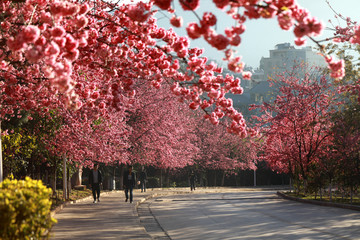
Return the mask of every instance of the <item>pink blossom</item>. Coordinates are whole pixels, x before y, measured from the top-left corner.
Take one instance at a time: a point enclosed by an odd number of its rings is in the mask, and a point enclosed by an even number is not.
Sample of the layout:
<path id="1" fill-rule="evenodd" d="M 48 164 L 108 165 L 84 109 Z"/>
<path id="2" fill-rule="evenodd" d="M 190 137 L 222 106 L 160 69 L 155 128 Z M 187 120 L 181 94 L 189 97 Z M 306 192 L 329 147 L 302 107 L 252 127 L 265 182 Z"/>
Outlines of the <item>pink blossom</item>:
<path id="1" fill-rule="evenodd" d="M 251 80 L 252 74 L 253 73 L 246 71 L 248 72 L 243 72 L 242 74 L 243 78 L 247 80 Z"/>
<path id="2" fill-rule="evenodd" d="M 95 100 L 99 98 L 100 94 L 100 93 L 96 91 L 97 92 L 94 92 L 91 94 L 91 98 Z"/>
<path id="3" fill-rule="evenodd" d="M 75 50 L 70 51 L 63 55 L 63 57 L 69 60 L 70 61 L 75 61 L 77 58 L 78 60 L 79 54 L 80 53 L 78 49 L 73 49 Z"/>
<path id="4" fill-rule="evenodd" d="M 16 39 L 13 37 L 9 37 L 11 38 L 8 38 L 7 42 L 7 46 L 8 46 L 10 50 L 15 51 L 17 51 L 21 49 L 25 46 L 25 43 L 18 38 Z"/>
<path id="5" fill-rule="evenodd" d="M 285 30 L 288 30 L 293 26 L 294 22 L 291 16 L 291 12 L 289 11 L 284 11 L 278 15 L 278 22 L 281 28 Z"/>
<path id="6" fill-rule="evenodd" d="M 43 56 L 42 53 L 43 52 L 41 48 L 42 47 L 35 47 L 28 49 L 26 52 L 26 57 L 31 63 L 35 63 L 39 61 L 42 57 Z"/>
<path id="7" fill-rule="evenodd" d="M 179 0 L 180 3 L 182 7 L 185 11 L 188 10 L 196 10 L 199 6 L 199 4 L 200 0 Z"/>
<path id="8" fill-rule="evenodd" d="M 200 22 L 202 26 L 214 26 L 216 24 L 217 20 L 216 16 L 213 13 L 209 12 L 205 12 L 203 15 L 203 17 L 201 21 Z"/>
<path id="9" fill-rule="evenodd" d="M 235 57 L 237 58 L 234 58 L 230 60 L 229 59 L 228 65 L 228 69 L 234 72 L 238 72 L 238 73 L 243 71 L 244 63 L 240 62 L 241 58 L 239 57 Z"/>
<path id="10" fill-rule="evenodd" d="M 150 15 L 150 13 L 146 11 L 145 6 L 144 8 L 144 3 L 140 2 L 136 5 L 129 5 L 128 7 L 128 11 L 127 13 L 130 19 L 134 21 L 141 22 L 143 22 L 147 20 Z"/>
<path id="11" fill-rule="evenodd" d="M 174 14 L 170 20 L 170 23 L 175 27 L 181 27 L 183 23 L 183 21 L 182 17 L 176 17 Z"/>
<path id="12" fill-rule="evenodd" d="M 230 40 L 223 35 L 219 34 L 214 36 L 213 36 L 210 41 L 211 45 L 219 50 L 223 50 L 226 49 L 229 44 Z"/>
<path id="13" fill-rule="evenodd" d="M 269 5 L 265 8 L 260 8 L 259 13 L 261 17 L 266 18 L 272 18 L 276 16 L 278 9 L 277 7 L 271 4 Z"/>
<path id="14" fill-rule="evenodd" d="M 310 29 L 308 25 L 304 23 L 299 23 L 301 24 L 296 25 L 294 29 L 294 33 L 297 38 L 301 38 L 309 34 L 310 33 Z"/>
<path id="15" fill-rule="evenodd" d="M 304 20 L 307 24 L 309 28 L 311 35 L 315 36 L 320 35 L 323 28 L 323 24 L 314 17 L 312 18 L 307 17 L 309 18 L 305 18 Z"/>
<path id="16" fill-rule="evenodd" d="M 84 16 L 81 16 L 77 17 L 77 18 L 75 22 L 78 29 L 81 29 L 87 26 L 88 22 L 88 18 Z"/>
<path id="17" fill-rule="evenodd" d="M 106 105 L 104 102 L 100 102 L 99 105 L 98 105 L 100 109 L 105 109 Z"/>
<path id="18" fill-rule="evenodd" d="M 195 110 L 199 107 L 199 103 L 197 102 L 192 102 L 189 104 L 189 108 Z"/>
<path id="19" fill-rule="evenodd" d="M 65 47 L 66 42 L 66 38 L 54 38 L 54 42 L 61 48 Z"/>
<path id="20" fill-rule="evenodd" d="M 82 3 L 80 7 L 79 14 L 80 15 L 85 15 L 90 9 L 89 5 L 86 3 Z"/>
<path id="21" fill-rule="evenodd" d="M 78 41 L 73 38 L 69 33 L 66 37 L 66 41 L 65 46 L 66 49 L 71 52 L 71 51 L 75 50 L 78 46 Z"/>
<path id="22" fill-rule="evenodd" d="M 41 36 L 36 40 L 35 45 L 40 46 L 44 46 L 46 44 L 47 40 L 44 36 Z"/>
<path id="23" fill-rule="evenodd" d="M 301 46 L 305 44 L 306 43 L 306 39 L 304 38 L 298 38 L 294 41 L 297 46 Z"/>
<path id="24" fill-rule="evenodd" d="M 350 38 L 350 42 L 354 44 L 360 44 L 360 25 L 358 25 L 354 27 L 354 35 Z"/>
<path id="25" fill-rule="evenodd" d="M 44 23 L 50 24 L 51 22 L 52 24 L 52 17 L 50 13 L 51 12 L 41 12 L 40 16 L 40 20 Z"/>
<path id="26" fill-rule="evenodd" d="M 8 63 L 6 61 L 2 60 L 0 62 L 0 70 L 5 70 L 5 72 L 8 68 Z"/>
<path id="27" fill-rule="evenodd" d="M 188 36 L 192 39 L 197 39 L 197 38 L 201 37 L 202 33 L 202 31 L 200 27 L 195 23 L 189 23 L 186 29 L 187 31 Z"/>
<path id="28" fill-rule="evenodd" d="M 241 34 L 245 32 L 246 28 L 247 27 L 243 24 L 241 24 L 241 25 L 233 27 L 233 30 L 234 34 Z"/>
<path id="29" fill-rule="evenodd" d="M 184 49 L 182 49 L 177 52 L 177 56 L 180 58 L 185 58 L 188 53 L 188 51 L 185 47 Z"/>
<path id="30" fill-rule="evenodd" d="M 209 97 L 212 98 L 218 98 L 220 94 L 219 91 L 218 91 L 214 89 L 212 89 L 208 94 Z"/>
<path id="31" fill-rule="evenodd" d="M 65 30 L 63 27 L 59 26 L 55 27 L 51 30 L 51 35 L 54 37 L 61 37 L 65 36 L 66 31 Z"/>
<path id="32" fill-rule="evenodd" d="M 230 0 L 213 0 L 213 1 L 216 6 L 217 7 L 221 9 L 222 9 L 229 5 Z"/>
<path id="33" fill-rule="evenodd" d="M 277 7 L 281 9 L 281 8 L 285 7 L 287 8 L 291 7 L 295 5 L 295 0 L 281 0 L 277 1 L 277 3 L 275 3 Z"/>
<path id="34" fill-rule="evenodd" d="M 33 43 L 39 38 L 40 34 L 40 29 L 36 26 L 30 25 L 26 27 L 25 27 L 22 32 L 18 37 L 22 38 L 22 40 L 26 43 Z"/>
<path id="35" fill-rule="evenodd" d="M 329 68 L 331 72 L 330 75 L 332 78 L 341 79 L 345 76 L 345 64 L 343 59 L 337 61 L 332 59 L 333 58 L 326 58 L 326 60 L 328 63 L 328 68 Z"/>
<path id="36" fill-rule="evenodd" d="M 237 35 L 235 35 L 231 38 L 230 45 L 235 46 L 236 46 L 240 45 L 241 41 L 241 37 L 240 36 L 236 34 Z"/>
<path id="37" fill-rule="evenodd" d="M 214 125 L 218 125 L 219 123 L 219 119 L 218 118 L 214 116 L 215 117 L 210 117 L 209 119 L 212 124 Z"/>
<path id="38" fill-rule="evenodd" d="M 239 95 L 243 94 L 243 88 L 241 87 L 234 87 L 236 88 L 231 88 L 231 92 L 234 94 L 239 94 Z"/>
<path id="39" fill-rule="evenodd" d="M 161 9 L 166 10 L 170 8 L 172 0 L 154 0 L 155 5 L 159 7 Z"/>
<path id="40" fill-rule="evenodd" d="M 1 131 L 1 136 L 5 136 L 9 135 L 8 130 L 8 129 Z"/>
<path id="41" fill-rule="evenodd" d="M 65 6 L 64 7 L 62 12 L 63 16 L 72 16 L 78 13 L 80 9 L 80 8 L 77 4 L 67 3 L 63 5 Z"/>

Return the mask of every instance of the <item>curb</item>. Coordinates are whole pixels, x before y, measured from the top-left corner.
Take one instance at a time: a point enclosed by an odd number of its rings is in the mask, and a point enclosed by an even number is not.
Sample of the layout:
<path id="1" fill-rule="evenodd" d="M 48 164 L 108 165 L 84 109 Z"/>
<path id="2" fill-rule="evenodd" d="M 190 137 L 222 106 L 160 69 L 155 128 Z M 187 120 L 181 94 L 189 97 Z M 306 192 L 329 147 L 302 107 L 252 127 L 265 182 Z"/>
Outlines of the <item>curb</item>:
<path id="1" fill-rule="evenodd" d="M 343 204 L 327 202 L 312 200 L 303 199 L 290 196 L 287 195 L 282 192 L 278 191 L 277 190 L 277 195 L 283 198 L 284 199 L 300 202 L 310 204 L 318 205 L 323 206 L 340 208 L 353 210 L 360 211 L 360 206 L 347 204 Z"/>

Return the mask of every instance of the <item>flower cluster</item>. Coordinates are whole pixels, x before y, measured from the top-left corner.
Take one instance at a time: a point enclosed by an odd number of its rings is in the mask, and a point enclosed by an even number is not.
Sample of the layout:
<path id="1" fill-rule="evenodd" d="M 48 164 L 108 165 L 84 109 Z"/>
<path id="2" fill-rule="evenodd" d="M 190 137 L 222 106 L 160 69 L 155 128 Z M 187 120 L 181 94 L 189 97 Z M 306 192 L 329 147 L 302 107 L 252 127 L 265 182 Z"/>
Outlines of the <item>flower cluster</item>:
<path id="1" fill-rule="evenodd" d="M 342 79 L 345 75 L 345 64 L 343 59 L 339 60 L 335 60 L 331 57 L 328 56 L 326 59 L 327 64 L 328 62 L 328 67 L 330 70 L 330 76 L 333 78 L 338 79 Z"/>

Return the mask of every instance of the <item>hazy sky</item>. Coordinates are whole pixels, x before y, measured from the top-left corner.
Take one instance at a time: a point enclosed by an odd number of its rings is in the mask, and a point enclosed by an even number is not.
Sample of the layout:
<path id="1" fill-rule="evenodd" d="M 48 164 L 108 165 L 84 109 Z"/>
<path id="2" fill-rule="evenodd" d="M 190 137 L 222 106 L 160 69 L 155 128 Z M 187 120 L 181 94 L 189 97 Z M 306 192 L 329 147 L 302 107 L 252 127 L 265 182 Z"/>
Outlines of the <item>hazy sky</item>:
<path id="1" fill-rule="evenodd" d="M 261 57 L 269 57 L 269 50 L 274 48 L 275 45 L 279 43 L 290 42 L 293 46 L 294 38 L 293 31 L 287 31 L 281 30 L 275 18 L 270 20 L 253 20 L 245 22 L 246 30 L 242 37 L 242 42 L 240 46 L 236 48 L 238 52 L 238 55 L 241 55 L 244 62 L 249 65 L 258 68 Z M 338 21 L 334 18 L 334 14 L 327 4 L 325 0 L 297 0 L 299 5 L 309 10 L 312 16 L 318 17 L 327 26 L 331 26 L 328 22 L 329 18 L 335 23 Z M 360 21 L 360 0 L 329 0 L 330 3 L 335 10 L 345 16 L 349 16 L 355 21 Z M 232 26 L 234 21 L 215 7 L 211 0 L 200 0 L 201 9 L 195 10 L 201 18 L 204 11 L 215 11 L 219 22 L 218 26 L 218 32 L 223 33 L 223 29 L 227 26 Z M 210 58 L 219 60 L 223 57 L 223 53 L 216 50 L 211 47 L 203 40 L 196 39 L 191 42 L 191 47 L 200 47 L 205 49 L 205 54 L 203 55 Z M 193 21 L 197 21 L 193 13 L 181 11 L 181 7 L 177 4 L 175 6 L 176 12 L 184 17 L 185 27 L 187 22 Z M 169 27 L 169 20 L 165 18 L 161 18 L 160 14 L 156 16 L 159 18 L 158 25 L 167 28 Z M 175 29 L 175 31 L 182 35 L 187 34 L 184 28 L 181 29 Z M 325 30 L 322 35 L 331 36 L 331 32 Z M 311 45 L 311 41 L 309 40 L 306 42 Z M 325 37 L 317 37 L 319 40 Z M 344 26 L 344 22 L 340 23 Z"/>

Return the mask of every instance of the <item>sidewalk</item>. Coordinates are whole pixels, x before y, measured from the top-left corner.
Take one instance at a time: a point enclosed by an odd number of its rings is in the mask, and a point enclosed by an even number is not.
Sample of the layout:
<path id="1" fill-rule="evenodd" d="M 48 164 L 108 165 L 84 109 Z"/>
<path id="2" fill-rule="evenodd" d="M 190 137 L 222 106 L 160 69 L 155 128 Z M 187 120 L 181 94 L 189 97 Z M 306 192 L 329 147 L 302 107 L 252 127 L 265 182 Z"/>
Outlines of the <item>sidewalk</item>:
<path id="1" fill-rule="evenodd" d="M 92 197 L 76 203 L 70 204 L 65 207 L 54 216 L 58 221 L 51 230 L 51 239 L 57 240 L 62 239 L 148 239 L 152 239 L 141 224 L 136 210 L 136 206 L 146 199 L 155 195 L 172 194 L 181 192 L 186 193 L 190 192 L 188 188 L 175 190 L 148 189 L 146 193 L 141 193 L 139 189 L 134 190 L 134 196 L 133 203 L 125 202 L 124 191 L 115 191 L 101 194 L 99 203 L 93 203 Z"/>

